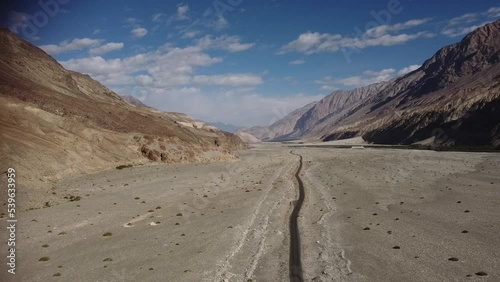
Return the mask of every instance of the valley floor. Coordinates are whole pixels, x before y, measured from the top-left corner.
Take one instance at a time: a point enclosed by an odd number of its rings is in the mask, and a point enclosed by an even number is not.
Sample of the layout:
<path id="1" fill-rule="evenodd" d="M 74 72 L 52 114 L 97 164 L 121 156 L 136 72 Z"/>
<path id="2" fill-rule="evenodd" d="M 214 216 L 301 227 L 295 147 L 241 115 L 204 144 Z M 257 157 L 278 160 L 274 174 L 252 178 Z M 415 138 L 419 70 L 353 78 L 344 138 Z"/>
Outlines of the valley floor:
<path id="1" fill-rule="evenodd" d="M 299 157 L 290 153 L 292 148 L 280 145 L 265 144 L 240 152 L 241 161 L 230 163 L 163 165 L 108 171 L 64 181 L 55 192 L 65 202 L 51 207 L 19 213 L 17 240 L 18 248 L 18 268 L 15 276 L 5 274 L 6 247 L 0 250 L 2 266 L 0 281 L 289 281 L 289 217 L 299 192 L 294 176 L 299 164 Z M 293 152 L 304 157 L 300 177 L 304 183 L 305 199 L 298 221 L 302 250 L 301 254 L 304 281 L 500 281 L 500 216 L 500 154 L 373 149 L 294 148 Z M 72 203 L 63 197 L 75 196 Z"/>

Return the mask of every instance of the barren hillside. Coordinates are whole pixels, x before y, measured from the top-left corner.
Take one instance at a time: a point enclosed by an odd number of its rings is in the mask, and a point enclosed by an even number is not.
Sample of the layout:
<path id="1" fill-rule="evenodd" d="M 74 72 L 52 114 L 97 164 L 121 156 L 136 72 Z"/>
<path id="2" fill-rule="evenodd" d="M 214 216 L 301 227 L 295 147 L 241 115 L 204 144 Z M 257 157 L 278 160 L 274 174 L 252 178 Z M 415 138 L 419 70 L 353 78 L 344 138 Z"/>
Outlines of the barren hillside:
<path id="1" fill-rule="evenodd" d="M 98 171 L 128 164 L 144 164 L 150 162 L 201 162 L 235 160 L 232 152 L 244 146 L 239 137 L 193 119 L 185 114 L 175 113 L 166 113 L 150 108 L 131 104 L 89 76 L 64 69 L 59 63 L 40 49 L 3 28 L 0 32 L 0 119 L 0 144 L 1 172 L 5 171 L 8 167 L 15 167 L 21 180 L 35 190 L 63 177 Z"/>

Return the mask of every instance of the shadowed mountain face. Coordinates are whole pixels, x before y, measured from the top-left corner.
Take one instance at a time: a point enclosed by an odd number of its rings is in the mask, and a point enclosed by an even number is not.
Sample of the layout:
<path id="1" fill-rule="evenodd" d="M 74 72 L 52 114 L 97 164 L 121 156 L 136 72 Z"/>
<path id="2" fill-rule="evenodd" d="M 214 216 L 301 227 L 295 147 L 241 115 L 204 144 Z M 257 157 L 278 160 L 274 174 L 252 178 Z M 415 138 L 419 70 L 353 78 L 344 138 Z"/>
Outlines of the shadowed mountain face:
<path id="1" fill-rule="evenodd" d="M 293 131 L 273 138 L 274 140 L 313 139 L 327 141 L 361 136 L 368 142 L 387 144 L 410 144 L 423 141 L 439 145 L 489 145 L 500 146 L 500 117 L 498 113 L 500 100 L 500 20 L 479 28 L 468 35 L 459 43 L 444 47 L 415 71 L 390 81 L 371 85 L 348 91 L 336 91 L 320 101 L 298 118 Z"/>
<path id="2" fill-rule="evenodd" d="M 148 162 L 148 160 L 163 162 L 188 162 L 230 160 L 235 158 L 231 152 L 244 146 L 241 140 L 236 136 L 179 113 L 165 113 L 146 106 L 139 101 L 129 98 L 124 99 L 87 75 L 64 69 L 59 63 L 40 49 L 32 45 L 6 29 L 1 29 L 0 36 L 0 144 L 1 171 L 5 171 L 7 166 L 14 166 L 19 169 L 32 172 L 31 179 L 44 181 L 57 179 L 63 176 L 99 170 L 123 164 Z"/>

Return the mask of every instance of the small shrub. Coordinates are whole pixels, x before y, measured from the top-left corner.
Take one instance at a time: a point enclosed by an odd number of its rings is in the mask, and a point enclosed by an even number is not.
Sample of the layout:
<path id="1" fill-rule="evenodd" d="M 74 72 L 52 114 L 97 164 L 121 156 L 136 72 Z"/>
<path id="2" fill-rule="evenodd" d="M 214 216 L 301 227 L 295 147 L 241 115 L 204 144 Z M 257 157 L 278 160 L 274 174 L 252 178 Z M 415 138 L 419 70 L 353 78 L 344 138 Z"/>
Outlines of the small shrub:
<path id="1" fill-rule="evenodd" d="M 129 168 L 133 166 L 132 164 L 127 164 L 129 165 L 120 165 L 116 167 L 116 169 L 121 170 L 125 168 Z"/>
<path id="2" fill-rule="evenodd" d="M 69 198 L 69 201 L 72 202 L 79 201 L 81 200 L 81 196 L 75 196 L 71 195 Z"/>

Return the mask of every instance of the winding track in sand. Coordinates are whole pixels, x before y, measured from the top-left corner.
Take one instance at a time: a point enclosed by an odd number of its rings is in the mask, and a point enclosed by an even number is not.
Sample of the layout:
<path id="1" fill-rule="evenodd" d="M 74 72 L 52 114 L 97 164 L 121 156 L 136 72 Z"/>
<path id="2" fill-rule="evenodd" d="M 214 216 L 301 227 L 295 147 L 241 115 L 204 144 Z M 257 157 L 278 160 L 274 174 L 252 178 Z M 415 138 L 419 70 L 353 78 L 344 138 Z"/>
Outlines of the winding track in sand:
<path id="1" fill-rule="evenodd" d="M 302 265 L 301 260 L 300 241 L 300 237 L 297 220 L 305 197 L 304 186 L 299 174 L 300 174 L 303 165 L 302 156 L 291 151 L 290 153 L 294 155 L 299 156 L 299 166 L 295 174 L 295 177 L 297 181 L 299 190 L 299 198 L 295 203 L 294 208 L 291 214 L 290 219 L 290 252 L 289 269 L 289 273 L 290 281 L 296 282 L 303 281 Z"/>

